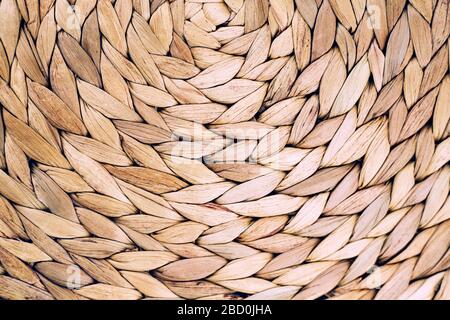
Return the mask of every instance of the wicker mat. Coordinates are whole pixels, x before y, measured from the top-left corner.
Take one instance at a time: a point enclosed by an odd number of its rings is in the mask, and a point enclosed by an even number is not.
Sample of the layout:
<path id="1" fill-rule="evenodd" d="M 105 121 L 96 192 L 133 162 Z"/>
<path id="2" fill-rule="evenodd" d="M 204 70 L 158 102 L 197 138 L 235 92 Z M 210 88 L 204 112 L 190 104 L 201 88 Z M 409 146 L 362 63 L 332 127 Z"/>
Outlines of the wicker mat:
<path id="1" fill-rule="evenodd" d="M 0 299 L 450 299 L 450 123 L 450 85 L 449 66 L 450 0 L 0 0 Z"/>

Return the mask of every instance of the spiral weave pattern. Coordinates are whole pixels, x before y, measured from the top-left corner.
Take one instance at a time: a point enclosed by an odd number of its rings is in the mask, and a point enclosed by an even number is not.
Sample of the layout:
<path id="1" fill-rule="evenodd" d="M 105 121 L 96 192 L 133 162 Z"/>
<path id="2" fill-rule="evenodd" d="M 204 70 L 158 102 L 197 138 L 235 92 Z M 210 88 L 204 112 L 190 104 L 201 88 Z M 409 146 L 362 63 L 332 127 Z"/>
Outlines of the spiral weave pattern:
<path id="1" fill-rule="evenodd" d="M 450 299 L 450 123 L 450 83 L 449 66 L 450 0 L 0 0 L 0 299 Z"/>

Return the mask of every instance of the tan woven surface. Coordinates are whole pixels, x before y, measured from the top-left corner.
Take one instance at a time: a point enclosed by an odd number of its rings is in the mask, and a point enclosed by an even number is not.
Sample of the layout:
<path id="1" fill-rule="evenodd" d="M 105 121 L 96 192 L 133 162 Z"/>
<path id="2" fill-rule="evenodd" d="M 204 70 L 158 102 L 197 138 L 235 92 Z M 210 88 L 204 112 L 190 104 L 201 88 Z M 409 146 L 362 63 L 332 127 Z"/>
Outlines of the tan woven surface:
<path id="1" fill-rule="evenodd" d="M 0 299 L 127 299 L 158 298 L 213 299 L 450 299 L 450 212 L 449 189 L 450 167 L 450 87 L 449 64 L 450 0 L 92 0 L 0 0 Z"/>

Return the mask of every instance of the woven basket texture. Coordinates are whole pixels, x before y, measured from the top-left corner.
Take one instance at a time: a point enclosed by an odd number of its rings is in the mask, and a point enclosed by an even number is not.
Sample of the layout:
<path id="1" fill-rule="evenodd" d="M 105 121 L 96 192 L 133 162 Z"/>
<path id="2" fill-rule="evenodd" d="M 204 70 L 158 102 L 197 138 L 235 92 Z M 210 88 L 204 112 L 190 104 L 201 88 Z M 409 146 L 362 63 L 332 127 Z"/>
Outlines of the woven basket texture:
<path id="1" fill-rule="evenodd" d="M 450 83 L 449 66 L 450 0 L 4 0 L 0 2 L 0 299 L 443 299 L 450 299 Z"/>

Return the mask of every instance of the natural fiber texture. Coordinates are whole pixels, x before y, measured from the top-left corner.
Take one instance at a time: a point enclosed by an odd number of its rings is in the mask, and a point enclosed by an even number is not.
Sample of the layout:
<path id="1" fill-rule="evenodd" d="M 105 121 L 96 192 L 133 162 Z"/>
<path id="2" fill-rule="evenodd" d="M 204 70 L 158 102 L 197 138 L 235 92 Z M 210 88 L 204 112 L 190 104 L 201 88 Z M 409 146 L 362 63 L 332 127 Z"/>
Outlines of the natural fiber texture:
<path id="1" fill-rule="evenodd" d="M 450 87 L 449 64 L 450 0 L 149 0 L 0 0 L 0 299 L 125 299 L 158 298 L 215 299 L 450 299 L 450 187 Z"/>

